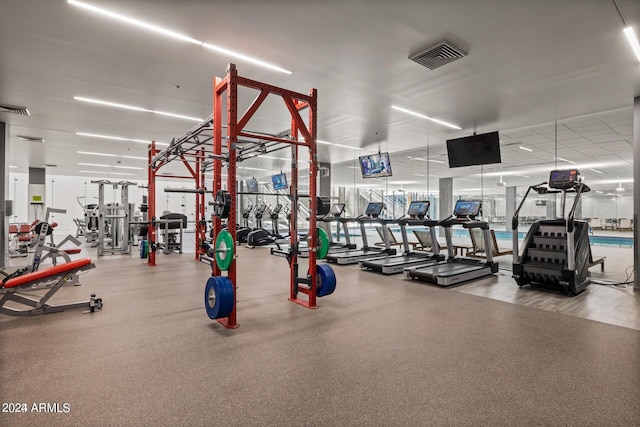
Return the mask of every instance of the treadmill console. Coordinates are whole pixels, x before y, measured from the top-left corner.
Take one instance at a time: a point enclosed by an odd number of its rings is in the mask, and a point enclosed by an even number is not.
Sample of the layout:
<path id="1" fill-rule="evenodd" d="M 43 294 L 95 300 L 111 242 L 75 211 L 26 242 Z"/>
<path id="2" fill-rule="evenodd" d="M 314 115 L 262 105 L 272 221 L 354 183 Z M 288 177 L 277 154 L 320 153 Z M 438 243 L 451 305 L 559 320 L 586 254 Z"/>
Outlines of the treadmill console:
<path id="1" fill-rule="evenodd" d="M 574 188 L 581 180 L 580 173 L 578 169 L 572 169 L 570 170 L 555 170 L 551 171 L 549 181 L 549 187 L 556 189 L 567 189 Z"/>
<path id="2" fill-rule="evenodd" d="M 412 201 L 409 206 L 407 213 L 408 216 L 421 219 L 427 215 L 429 209 L 430 203 L 429 201 Z"/>
<path id="3" fill-rule="evenodd" d="M 343 203 L 336 203 L 338 204 L 333 204 L 331 209 L 329 214 L 335 217 L 340 217 L 343 213 L 345 208 L 345 204 Z"/>
<path id="4" fill-rule="evenodd" d="M 384 206 L 383 203 L 380 203 L 370 202 L 367 207 L 365 212 L 365 216 L 371 218 L 378 218 L 382 212 Z"/>
<path id="5" fill-rule="evenodd" d="M 454 210 L 454 216 L 457 218 L 464 218 L 475 219 L 479 215 L 482 204 L 481 200 L 471 200 L 467 201 L 463 200 L 457 200 Z"/>

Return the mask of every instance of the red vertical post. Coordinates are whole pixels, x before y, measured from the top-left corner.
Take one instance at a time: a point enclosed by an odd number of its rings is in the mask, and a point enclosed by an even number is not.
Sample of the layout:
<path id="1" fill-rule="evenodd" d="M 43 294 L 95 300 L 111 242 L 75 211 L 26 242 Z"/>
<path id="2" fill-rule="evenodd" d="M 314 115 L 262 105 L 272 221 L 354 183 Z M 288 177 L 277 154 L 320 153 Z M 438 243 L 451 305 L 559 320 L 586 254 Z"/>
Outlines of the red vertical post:
<path id="1" fill-rule="evenodd" d="M 290 221 L 290 244 L 292 249 L 290 265 L 290 294 L 289 298 L 292 302 L 297 300 L 297 283 L 298 273 L 297 269 L 298 257 L 298 239 L 297 226 L 298 196 L 298 170 L 297 166 L 298 156 L 298 144 L 293 144 L 291 148 L 291 167 L 290 198 L 291 202 Z M 292 117 L 291 124 L 291 138 L 296 142 L 298 138 L 298 130 L 294 119 Z"/>
<path id="2" fill-rule="evenodd" d="M 309 150 L 309 186 L 310 208 L 310 219 L 309 223 L 311 239 L 309 251 L 309 272 L 311 276 L 311 292 L 309 296 L 309 307 L 316 307 L 317 281 L 316 267 L 317 257 L 317 226 L 316 222 L 317 216 L 317 192 L 316 188 L 317 180 L 317 147 L 316 143 L 317 133 L 316 127 L 317 115 L 317 90 L 313 88 L 309 94 L 312 98 L 309 104 L 308 129 L 311 139 L 307 143 Z"/>
<path id="3" fill-rule="evenodd" d="M 155 257 L 156 254 L 154 250 L 151 250 L 153 244 L 155 244 L 156 235 L 155 224 L 154 224 L 156 212 L 156 202 L 155 198 L 156 194 L 155 182 L 156 174 L 155 168 L 152 164 L 152 159 L 157 153 L 155 145 L 155 141 L 152 141 L 149 147 L 148 154 L 148 216 L 148 222 L 149 220 L 147 236 L 149 245 L 148 260 L 147 262 L 148 266 L 156 266 Z"/>
<path id="4" fill-rule="evenodd" d="M 213 124 L 214 131 L 213 138 L 213 154 L 219 156 L 222 154 L 222 135 L 221 112 L 222 104 L 221 97 L 224 90 L 224 86 L 219 78 L 214 77 Z M 212 187 L 214 197 L 221 188 L 222 166 L 222 161 L 218 158 L 214 158 L 213 163 L 213 178 Z M 221 219 L 213 216 L 213 238 L 215 239 L 221 230 Z M 212 276 L 221 276 L 221 271 L 215 263 L 212 263 Z"/>
<path id="5" fill-rule="evenodd" d="M 231 205 L 227 222 L 227 229 L 232 237 L 232 241 L 236 243 L 237 215 L 236 203 L 237 201 L 237 184 L 236 180 L 237 154 L 236 150 L 238 129 L 237 124 L 237 96 L 238 92 L 237 87 L 237 70 L 235 64 L 228 64 L 228 71 L 227 100 L 227 149 L 228 155 L 227 186 L 227 190 L 230 194 Z M 236 319 L 237 283 L 236 268 L 236 245 L 234 245 L 232 262 L 228 271 L 228 277 L 233 284 L 234 293 L 233 306 L 232 312 L 226 320 L 218 319 L 225 327 L 232 328 L 238 327 Z"/>

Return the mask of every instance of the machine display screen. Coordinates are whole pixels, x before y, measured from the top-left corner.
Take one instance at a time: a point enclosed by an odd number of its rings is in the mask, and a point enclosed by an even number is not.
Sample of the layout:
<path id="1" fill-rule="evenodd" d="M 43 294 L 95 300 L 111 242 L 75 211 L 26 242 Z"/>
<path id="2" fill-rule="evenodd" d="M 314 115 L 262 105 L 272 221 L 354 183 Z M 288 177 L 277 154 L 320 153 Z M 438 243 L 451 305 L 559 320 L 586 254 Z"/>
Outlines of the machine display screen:
<path id="1" fill-rule="evenodd" d="M 427 213 L 430 205 L 430 201 L 412 201 L 409 206 L 407 213 L 407 215 L 412 216 L 425 216 Z"/>
<path id="2" fill-rule="evenodd" d="M 286 174 L 282 173 L 277 175 L 272 176 L 272 181 L 274 191 L 275 190 L 283 190 L 288 188 Z"/>
<path id="3" fill-rule="evenodd" d="M 247 179 L 246 182 L 247 192 L 254 193 L 258 192 L 258 181 L 255 179 Z"/>
<path id="4" fill-rule="evenodd" d="M 343 213 L 345 208 L 345 204 L 341 203 L 337 203 L 339 204 L 334 204 L 331 209 L 330 213 L 335 216 L 339 216 Z"/>
<path id="5" fill-rule="evenodd" d="M 551 171 L 549 182 L 549 187 L 554 188 L 565 186 L 569 186 L 573 183 L 577 181 L 580 174 L 576 168 L 571 170 L 557 170 Z"/>
<path id="6" fill-rule="evenodd" d="M 366 207 L 365 215 L 370 216 L 378 216 L 381 214 L 383 207 L 383 203 L 373 203 L 373 202 L 368 204 L 367 209 Z"/>
<path id="7" fill-rule="evenodd" d="M 467 201 L 461 200 L 457 200 L 454 211 L 454 215 L 458 217 L 467 217 L 465 216 L 474 217 L 478 215 L 480 211 L 481 205 L 481 201 L 477 200 Z"/>

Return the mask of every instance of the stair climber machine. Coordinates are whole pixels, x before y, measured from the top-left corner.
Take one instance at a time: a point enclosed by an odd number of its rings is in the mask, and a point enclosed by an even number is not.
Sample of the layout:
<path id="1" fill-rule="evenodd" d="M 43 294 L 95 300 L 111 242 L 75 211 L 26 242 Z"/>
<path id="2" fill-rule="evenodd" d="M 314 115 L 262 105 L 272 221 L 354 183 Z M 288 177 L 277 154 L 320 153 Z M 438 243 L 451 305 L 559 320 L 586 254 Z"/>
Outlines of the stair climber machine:
<path id="1" fill-rule="evenodd" d="M 590 285 L 590 275 L 588 269 L 590 246 L 588 234 L 588 225 L 586 221 L 574 220 L 575 211 L 582 193 L 590 191 L 589 187 L 583 183 L 578 169 L 551 171 L 549 181 L 541 184 L 530 186 L 515 213 L 512 220 L 513 246 L 513 277 L 520 288 L 526 285 L 537 286 L 564 291 L 567 295 L 578 294 Z M 531 189 L 540 194 L 561 193 L 561 218 L 536 221 L 531 226 L 518 252 L 518 215 Z M 565 219 L 566 193 L 575 193 L 574 203 Z"/>
<path id="2" fill-rule="evenodd" d="M 331 206 L 331 209 L 328 214 L 317 218 L 317 221 L 324 223 L 327 229 L 327 235 L 329 242 L 329 254 L 348 251 L 358 248 L 351 241 L 349 233 L 347 223 L 353 219 L 342 217 L 345 207 L 345 203 L 336 203 Z M 332 222 L 337 224 L 336 231 L 336 241 L 333 240 L 331 226 Z M 345 237 L 345 243 L 340 243 L 340 228 L 342 227 Z"/>
<path id="3" fill-rule="evenodd" d="M 395 220 L 381 218 L 380 216 L 384 207 L 383 203 L 370 202 L 367 207 L 364 214 L 356 218 L 360 225 L 361 232 L 363 243 L 363 247 L 358 250 L 350 250 L 342 252 L 328 254 L 326 258 L 327 262 L 343 265 L 358 263 L 361 259 L 383 258 L 389 255 L 395 255 L 397 250 L 390 248 L 388 225 Z M 369 246 L 366 231 L 366 224 L 381 224 L 384 238 L 384 248 L 373 246 Z"/>
<path id="4" fill-rule="evenodd" d="M 433 242 L 437 241 L 435 230 L 438 221 L 430 219 L 428 215 L 428 210 L 430 205 L 430 201 L 412 201 L 407 211 L 407 215 L 397 220 L 397 222 L 400 226 L 402 235 L 404 251 L 402 255 L 390 255 L 384 258 L 376 259 L 369 259 L 359 260 L 360 268 L 386 274 L 394 274 L 403 272 L 405 268 L 432 265 L 440 261 L 444 260 L 444 256 L 439 253 L 439 248 L 435 245 L 432 253 L 420 251 L 411 251 L 409 246 L 406 228 L 410 226 L 428 227 Z"/>
<path id="5" fill-rule="evenodd" d="M 498 272 L 498 264 L 494 262 L 491 251 L 486 251 L 486 260 L 464 257 L 456 257 L 452 237 L 452 226 L 461 225 L 466 229 L 478 228 L 483 230 L 483 236 L 486 248 L 491 247 L 491 237 L 488 223 L 476 219 L 480 213 L 482 204 L 481 200 L 472 200 L 468 201 L 458 200 L 456 204 L 452 215 L 438 223 L 439 227 L 444 227 L 448 254 L 447 259 L 429 266 L 408 268 L 404 270 L 407 277 L 436 284 L 445 287 L 487 276 Z"/>

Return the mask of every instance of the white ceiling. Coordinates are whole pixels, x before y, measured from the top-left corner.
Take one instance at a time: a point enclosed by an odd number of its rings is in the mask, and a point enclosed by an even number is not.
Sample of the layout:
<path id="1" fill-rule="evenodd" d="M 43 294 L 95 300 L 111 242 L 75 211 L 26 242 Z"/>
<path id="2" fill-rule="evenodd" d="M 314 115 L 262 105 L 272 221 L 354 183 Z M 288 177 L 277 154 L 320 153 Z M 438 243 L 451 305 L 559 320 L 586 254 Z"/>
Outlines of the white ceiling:
<path id="1" fill-rule="evenodd" d="M 333 162 L 332 183 L 339 185 L 365 185 L 354 166 L 358 155 L 389 150 L 395 175 L 387 181 L 377 180 L 373 185 L 425 190 L 428 163 L 431 189 L 437 188 L 437 178 L 454 176 L 456 189 L 495 188 L 500 176 L 509 185 L 528 185 L 545 179 L 557 156 L 577 163 L 593 188 L 609 191 L 621 184 L 632 188 L 632 99 L 640 94 L 640 67 L 624 37 L 622 20 L 611 0 L 560 0 L 517 1 L 507 0 L 292 1 L 86 0 L 91 4 L 177 31 L 199 40 L 243 52 L 292 71 L 291 75 L 268 70 L 237 59 L 108 19 L 68 4 L 66 0 L 1 0 L 0 7 L 0 103 L 29 107 L 31 117 L 0 113 L 0 120 L 10 124 L 12 172 L 25 172 L 28 167 L 56 164 L 46 170 L 51 175 L 90 176 L 80 170 L 97 170 L 134 174 L 130 178 L 146 178 L 146 161 L 78 154 L 77 150 L 146 157 L 146 146 L 140 143 L 99 139 L 75 135 L 82 132 L 168 142 L 194 126 L 192 121 L 83 103 L 72 98 L 81 96 L 202 118 L 211 115 L 212 77 L 225 75 L 226 63 L 235 62 L 241 76 L 304 93 L 317 87 L 319 96 L 318 139 L 364 149 L 358 150 L 320 145 L 320 161 Z M 446 161 L 445 139 L 495 130 L 501 131 L 502 165 L 484 166 L 482 179 L 479 167 L 448 169 L 447 164 L 408 159 L 427 158 Z M 465 58 L 431 71 L 409 60 L 408 56 L 446 38 L 469 53 Z M 276 134 L 289 126 L 280 107 L 260 111 L 250 128 Z M 617 0 L 624 19 L 640 33 L 640 1 Z M 391 109 L 395 104 L 463 127 L 459 132 Z M 287 164 L 273 159 L 250 160 L 244 165 L 276 173 Z M 20 141 L 16 135 L 44 137 L 46 144 Z M 77 163 L 110 164 L 108 168 L 82 166 Z M 254 96 L 245 96 L 240 105 L 248 105 Z M 115 168 L 119 166 L 142 167 L 138 170 Z M 520 144 L 531 149 L 529 153 L 518 148 Z M 244 171 L 256 176 L 263 171 Z"/>

